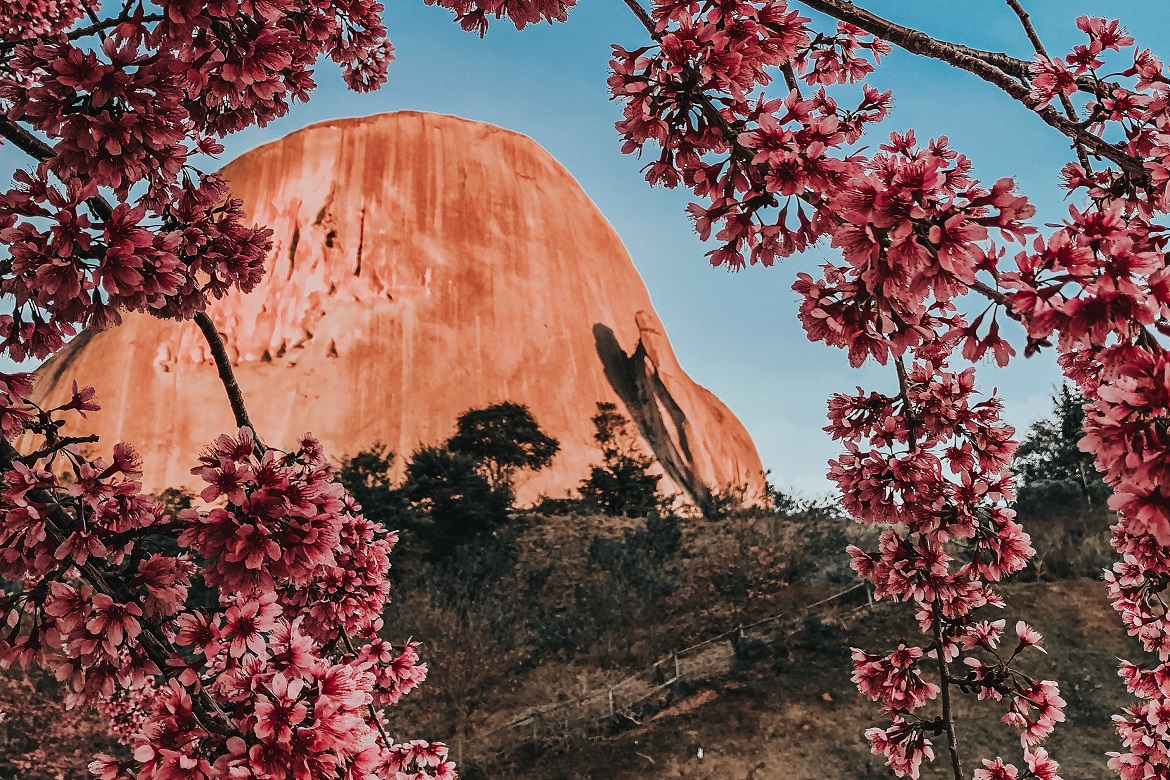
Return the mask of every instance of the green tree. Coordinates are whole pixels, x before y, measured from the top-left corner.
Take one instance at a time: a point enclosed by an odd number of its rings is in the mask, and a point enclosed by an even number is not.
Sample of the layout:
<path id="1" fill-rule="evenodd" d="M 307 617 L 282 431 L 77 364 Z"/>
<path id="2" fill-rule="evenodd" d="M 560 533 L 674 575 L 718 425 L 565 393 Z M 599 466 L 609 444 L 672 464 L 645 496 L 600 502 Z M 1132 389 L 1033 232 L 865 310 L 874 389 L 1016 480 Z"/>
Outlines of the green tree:
<path id="1" fill-rule="evenodd" d="M 660 476 L 650 473 L 654 460 L 642 453 L 630 421 L 618 411 L 615 403 L 597 402 L 597 413 L 591 418 L 595 428 L 594 438 L 602 452 L 603 462 L 592 467 L 590 475 L 580 486 L 581 499 L 594 504 L 608 515 L 636 517 L 644 516 L 660 507 L 662 500 L 658 492 Z"/>
<path id="2" fill-rule="evenodd" d="M 400 492 L 410 508 L 420 517 L 413 530 L 427 543 L 433 557 L 440 558 L 450 554 L 457 547 L 489 535 L 506 520 L 511 503 L 511 493 L 505 489 L 495 489 L 479 471 L 477 462 L 471 456 L 434 446 L 421 448 L 412 455 Z"/>
<path id="3" fill-rule="evenodd" d="M 446 444 L 449 451 L 469 456 L 494 490 L 506 489 L 510 494 L 513 490 L 517 474 L 521 471 L 536 471 L 547 467 L 560 448 L 559 442 L 545 433 L 536 422 L 527 406 L 511 402 L 502 402 L 484 408 L 467 410 L 457 419 L 457 432 Z"/>
<path id="4" fill-rule="evenodd" d="M 409 525 L 412 519 L 402 492 L 395 487 L 392 472 L 396 455 L 384 443 L 376 442 L 369 448 L 346 460 L 339 471 L 338 476 L 344 487 L 362 507 L 366 517 L 381 524 L 388 529 L 396 529 Z"/>
<path id="5" fill-rule="evenodd" d="M 1053 416 L 1034 422 L 1018 448 L 1014 467 L 1020 483 L 1019 502 L 1022 508 L 1029 511 L 1081 503 L 1091 506 L 1103 504 L 1111 491 L 1095 468 L 1093 456 L 1080 450 L 1077 444 L 1083 435 L 1085 399 L 1078 390 L 1066 383 L 1053 394 Z"/>

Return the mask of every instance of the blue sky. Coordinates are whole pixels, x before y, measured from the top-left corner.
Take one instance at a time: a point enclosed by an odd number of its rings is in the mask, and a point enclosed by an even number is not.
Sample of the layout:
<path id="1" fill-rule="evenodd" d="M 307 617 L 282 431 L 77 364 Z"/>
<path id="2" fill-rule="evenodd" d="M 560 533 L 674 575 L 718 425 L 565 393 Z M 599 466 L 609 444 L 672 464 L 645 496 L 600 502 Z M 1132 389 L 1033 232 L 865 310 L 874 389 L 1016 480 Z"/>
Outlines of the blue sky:
<path id="1" fill-rule="evenodd" d="M 497 124 L 533 137 L 569 169 L 621 235 L 644 279 L 681 362 L 692 376 L 723 399 L 748 427 L 776 484 L 811 494 L 827 490 L 825 462 L 839 450 L 822 431 L 826 398 L 834 391 L 886 386 L 890 370 L 875 365 L 851 371 L 841 351 L 808 342 L 796 319 L 797 298 L 790 288 L 794 275 L 832 256 L 826 245 L 770 269 L 753 268 L 736 274 L 711 268 L 683 210 L 689 199 L 686 192 L 649 188 L 641 177 L 639 160 L 622 154 L 614 126 L 620 108 L 608 100 L 605 84 L 610 45 L 643 46 L 647 36 L 620 0 L 582 0 L 564 25 L 543 25 L 518 32 L 507 23 L 494 23 L 484 40 L 458 29 L 447 10 L 426 6 L 419 0 L 390 0 L 385 18 L 398 55 L 385 88 L 368 96 L 349 93 L 329 63 L 318 70 L 320 88 L 310 103 L 297 106 L 282 120 L 226 138 L 224 160 L 309 124 L 326 119 L 408 109 L 446 113 Z M 882 89 L 893 89 L 897 103 L 882 132 L 914 127 L 920 138 L 943 134 L 972 159 L 980 179 L 1015 176 L 1047 222 L 1059 221 L 1066 212 L 1056 174 L 1070 157 L 1064 138 L 975 76 L 896 50 L 870 81 Z M 860 4 L 884 16 L 948 39 L 1027 58 L 1032 53 L 1014 16 L 999 0 L 866 0 Z M 1024 0 L 1050 51 L 1062 54 L 1082 38 L 1073 21 L 1081 13 L 1119 17 L 1140 43 L 1169 58 L 1170 3 L 1160 0 Z M 1021 428 L 1048 411 L 1050 392 L 1060 376 L 1050 355 L 998 367 L 981 366 L 982 387 L 998 386 L 1006 401 L 1009 420 Z"/>

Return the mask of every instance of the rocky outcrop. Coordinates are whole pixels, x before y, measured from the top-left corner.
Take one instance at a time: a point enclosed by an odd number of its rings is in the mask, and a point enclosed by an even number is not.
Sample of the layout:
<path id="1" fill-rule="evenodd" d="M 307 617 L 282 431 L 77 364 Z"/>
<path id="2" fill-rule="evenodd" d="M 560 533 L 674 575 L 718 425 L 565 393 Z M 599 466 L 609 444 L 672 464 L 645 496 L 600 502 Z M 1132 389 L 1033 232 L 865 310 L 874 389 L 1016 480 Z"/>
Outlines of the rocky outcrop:
<path id="1" fill-rule="evenodd" d="M 254 422 L 267 443 L 286 447 L 310 430 L 336 455 L 352 454 L 380 439 L 402 454 L 450 436 L 457 415 L 469 408 L 506 400 L 528 404 L 540 424 L 563 445 L 552 467 L 521 486 L 521 502 L 574 489 L 597 459 L 590 420 L 596 401 L 612 401 L 627 409 L 668 478 L 667 486 L 694 496 L 728 484 L 762 485 L 761 463 L 747 431 L 719 400 L 691 380 L 679 366 L 639 276 L 615 232 L 567 171 L 531 139 L 496 127 L 445 116 L 405 112 L 318 124 L 245 154 L 223 170 L 251 217 L 274 231 L 266 278 L 254 292 L 219 301 L 210 312 L 226 336 Z M 36 393 L 47 404 L 67 396 L 72 379 L 95 385 L 102 408 L 76 430 L 133 443 L 144 456 L 148 489 L 194 484 L 188 471 L 198 450 L 233 423 L 212 362 L 197 328 L 131 314 L 118 329 L 80 336 L 41 369 Z"/>

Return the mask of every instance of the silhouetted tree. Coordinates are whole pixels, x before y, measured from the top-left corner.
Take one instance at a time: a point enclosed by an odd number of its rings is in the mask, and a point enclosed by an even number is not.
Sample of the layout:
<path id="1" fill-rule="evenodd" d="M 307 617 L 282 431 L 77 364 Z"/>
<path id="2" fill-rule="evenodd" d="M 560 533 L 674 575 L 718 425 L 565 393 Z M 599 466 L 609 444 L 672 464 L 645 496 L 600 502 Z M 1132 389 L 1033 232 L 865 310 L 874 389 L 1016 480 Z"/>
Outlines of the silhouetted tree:
<path id="1" fill-rule="evenodd" d="M 416 451 L 406 469 L 405 479 L 399 492 L 414 512 L 423 516 L 415 526 L 415 532 L 428 544 L 433 556 L 448 553 L 458 546 L 489 534 L 506 520 L 511 501 L 511 493 L 505 489 L 494 489 L 479 471 L 475 460 L 464 454 L 437 447 L 423 447 Z"/>
<path id="2" fill-rule="evenodd" d="M 1034 422 L 1018 448 L 1014 469 L 1020 482 L 1019 503 L 1027 512 L 1046 508 L 1081 503 L 1091 506 L 1103 504 L 1111 492 L 1094 465 L 1094 456 L 1079 449 L 1078 444 L 1083 434 L 1085 398 L 1073 387 L 1065 383 L 1052 396 L 1053 416 Z"/>
<path id="3" fill-rule="evenodd" d="M 603 464 L 592 466 L 590 476 L 581 485 L 580 492 L 583 500 L 592 503 L 608 515 L 637 517 L 646 515 L 660 506 L 662 500 L 658 493 L 659 476 L 649 472 L 655 462 L 641 451 L 630 421 L 618 411 L 615 403 L 597 402 L 597 414 L 591 418 L 595 428 L 594 438 L 603 453 Z"/>
<path id="4" fill-rule="evenodd" d="M 366 516 L 390 529 L 397 529 L 410 524 L 407 502 L 401 492 L 395 486 L 391 475 L 396 454 L 381 442 L 376 442 L 369 448 L 346 460 L 339 471 L 338 478 L 346 489 L 362 507 Z"/>
<path id="5" fill-rule="evenodd" d="M 536 471 L 547 467 L 560 448 L 559 442 L 545 433 L 536 422 L 527 406 L 511 402 L 503 402 L 479 409 L 468 410 L 458 417 L 456 434 L 447 442 L 447 449 L 470 457 L 494 490 L 505 489 L 512 493 L 518 471 Z"/>

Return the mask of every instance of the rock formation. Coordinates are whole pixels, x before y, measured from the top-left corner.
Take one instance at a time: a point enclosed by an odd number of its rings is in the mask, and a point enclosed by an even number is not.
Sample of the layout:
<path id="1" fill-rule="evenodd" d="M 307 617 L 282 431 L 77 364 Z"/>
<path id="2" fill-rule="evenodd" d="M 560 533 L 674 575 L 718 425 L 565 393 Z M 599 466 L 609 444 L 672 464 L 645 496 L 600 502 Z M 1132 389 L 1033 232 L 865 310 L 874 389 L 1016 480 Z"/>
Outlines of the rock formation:
<path id="1" fill-rule="evenodd" d="M 665 487 L 693 496 L 731 484 L 762 486 L 761 463 L 747 431 L 718 399 L 690 379 L 678 364 L 644 286 L 618 236 L 568 172 L 532 140 L 501 128 L 445 116 L 403 112 L 317 124 L 245 154 L 223 170 L 252 219 L 274 230 L 267 277 L 251 295 L 228 297 L 210 310 L 231 349 L 253 421 L 267 444 L 285 447 L 310 430 L 339 458 L 381 440 L 405 455 L 421 444 L 445 441 L 461 411 L 505 400 L 526 403 L 544 429 L 563 443 L 553 466 L 520 486 L 522 503 L 543 494 L 562 496 L 577 486 L 598 459 L 590 419 L 597 401 L 614 401 L 632 417 L 668 477 Z M 130 314 L 120 328 L 80 335 L 40 370 L 36 393 L 44 404 L 67 398 L 72 379 L 95 386 L 103 408 L 71 432 L 101 434 L 103 450 L 124 439 L 143 454 L 147 489 L 196 484 L 188 471 L 201 447 L 234 425 L 210 356 L 195 326 Z"/>

